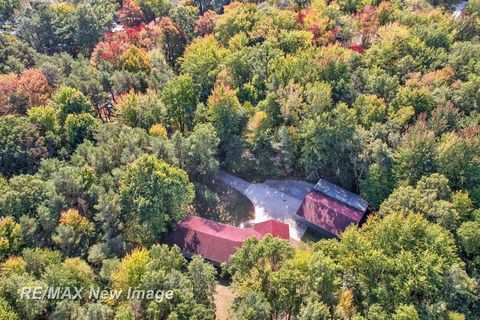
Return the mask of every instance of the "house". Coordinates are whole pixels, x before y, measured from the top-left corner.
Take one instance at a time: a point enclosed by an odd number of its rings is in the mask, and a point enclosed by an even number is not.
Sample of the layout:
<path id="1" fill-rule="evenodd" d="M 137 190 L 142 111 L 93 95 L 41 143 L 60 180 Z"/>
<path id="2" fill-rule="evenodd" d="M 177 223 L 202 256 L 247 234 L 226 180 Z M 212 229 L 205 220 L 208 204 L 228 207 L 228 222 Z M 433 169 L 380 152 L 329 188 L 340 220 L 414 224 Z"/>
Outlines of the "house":
<path id="1" fill-rule="evenodd" d="M 240 247 L 246 239 L 253 237 L 261 239 L 267 234 L 287 240 L 289 240 L 289 226 L 279 221 L 271 220 L 255 224 L 252 228 L 241 228 L 206 219 L 196 216 L 188 216 L 186 219 L 180 222 L 176 229 L 171 232 L 168 239 L 169 244 L 179 246 L 185 256 L 189 257 L 195 254 L 200 255 L 214 264 L 219 265 L 224 262 L 228 261 L 229 257 Z"/>
<path id="2" fill-rule="evenodd" d="M 368 207 L 368 203 L 359 196 L 325 180 L 320 179 L 313 189 L 313 190 L 307 193 L 300 207 L 297 212 L 297 220 L 326 237 L 336 237 L 346 229 L 350 224 L 358 225 L 362 219 Z"/>

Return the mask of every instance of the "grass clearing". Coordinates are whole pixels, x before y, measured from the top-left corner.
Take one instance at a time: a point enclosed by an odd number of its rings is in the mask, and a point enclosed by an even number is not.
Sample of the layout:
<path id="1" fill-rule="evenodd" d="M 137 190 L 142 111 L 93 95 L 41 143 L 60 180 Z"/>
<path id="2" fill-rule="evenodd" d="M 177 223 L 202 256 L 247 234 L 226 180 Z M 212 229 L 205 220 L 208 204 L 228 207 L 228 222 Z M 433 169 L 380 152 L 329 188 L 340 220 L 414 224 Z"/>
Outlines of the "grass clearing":
<path id="1" fill-rule="evenodd" d="M 254 218 L 255 216 L 255 210 L 253 205 L 248 198 L 238 191 L 219 181 L 216 181 L 208 185 L 209 189 L 217 194 L 220 200 L 218 204 L 217 208 L 213 208 L 209 212 L 199 213 L 203 217 L 224 223 L 237 226 L 241 223 Z"/>

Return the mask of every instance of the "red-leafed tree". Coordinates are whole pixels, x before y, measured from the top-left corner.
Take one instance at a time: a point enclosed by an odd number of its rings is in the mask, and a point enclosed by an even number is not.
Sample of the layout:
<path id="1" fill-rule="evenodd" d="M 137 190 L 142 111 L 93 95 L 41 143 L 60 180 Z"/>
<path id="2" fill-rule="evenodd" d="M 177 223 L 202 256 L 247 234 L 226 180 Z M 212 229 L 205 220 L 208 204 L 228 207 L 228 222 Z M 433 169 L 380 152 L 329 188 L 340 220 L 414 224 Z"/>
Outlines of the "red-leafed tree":
<path id="1" fill-rule="evenodd" d="M 368 45 L 373 37 L 374 37 L 379 26 L 378 17 L 377 18 L 376 8 L 372 6 L 366 6 L 356 14 L 359 23 L 361 35 L 361 45 L 363 46 Z"/>
<path id="2" fill-rule="evenodd" d="M 122 7 L 119 11 L 118 14 L 121 24 L 127 27 L 134 27 L 140 24 L 145 20 L 145 16 L 142 11 L 138 4 L 131 0 L 125 0 L 125 1 Z"/>
<path id="3" fill-rule="evenodd" d="M 102 41 L 98 43 L 94 50 L 90 61 L 96 66 L 100 61 L 107 61 L 115 67 L 117 67 L 120 58 L 131 44 L 148 51 L 157 46 L 160 40 L 162 32 L 157 24 L 153 23 L 146 25 L 138 25 L 134 27 L 126 27 L 123 31 L 107 34 Z"/>
<path id="4" fill-rule="evenodd" d="M 91 61 L 95 66 L 101 61 L 106 61 L 114 66 L 118 65 L 119 58 L 124 52 L 128 47 L 128 43 L 123 42 L 122 40 L 118 38 L 114 39 L 107 35 L 104 40 L 98 43 L 94 49 L 92 56 Z"/>
<path id="5" fill-rule="evenodd" d="M 209 10 L 208 10 L 200 17 L 196 23 L 195 30 L 198 35 L 203 36 L 213 33 L 215 25 L 215 21 L 217 17 L 217 13 L 215 11 Z"/>

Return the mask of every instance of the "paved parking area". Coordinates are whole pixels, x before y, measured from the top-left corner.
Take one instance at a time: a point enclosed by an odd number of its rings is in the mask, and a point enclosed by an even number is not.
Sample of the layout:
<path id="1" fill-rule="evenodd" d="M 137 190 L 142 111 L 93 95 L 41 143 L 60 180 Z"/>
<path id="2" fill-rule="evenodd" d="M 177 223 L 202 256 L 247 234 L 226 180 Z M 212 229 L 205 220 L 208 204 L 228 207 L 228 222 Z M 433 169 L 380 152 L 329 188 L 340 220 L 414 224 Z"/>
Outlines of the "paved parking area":
<path id="1" fill-rule="evenodd" d="M 268 180 L 263 183 L 250 183 L 242 179 L 222 171 L 220 174 L 220 181 L 234 188 L 249 198 L 255 208 L 255 219 L 248 222 L 255 223 L 273 219 L 289 224 L 290 228 L 290 237 L 295 240 L 300 241 L 307 228 L 295 220 L 295 215 L 301 204 L 305 195 L 312 189 L 314 185 L 303 181 L 291 180 Z"/>

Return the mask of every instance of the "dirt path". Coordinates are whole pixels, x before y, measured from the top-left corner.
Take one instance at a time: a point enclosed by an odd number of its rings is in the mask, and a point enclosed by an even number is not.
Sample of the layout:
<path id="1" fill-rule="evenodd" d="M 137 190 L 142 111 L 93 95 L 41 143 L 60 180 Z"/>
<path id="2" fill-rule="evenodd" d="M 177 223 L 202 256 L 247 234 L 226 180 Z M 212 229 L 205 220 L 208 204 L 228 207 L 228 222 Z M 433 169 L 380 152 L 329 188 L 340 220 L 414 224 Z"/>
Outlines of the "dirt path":
<path id="1" fill-rule="evenodd" d="M 295 220 L 296 213 L 302 202 L 305 194 L 314 186 L 303 181 L 287 180 L 268 180 L 264 183 L 250 183 L 242 179 L 222 171 L 220 175 L 220 181 L 234 188 L 245 195 L 251 201 L 255 208 L 255 219 L 249 222 L 255 223 L 273 219 L 289 224 L 290 228 L 290 237 L 295 240 L 300 241 L 307 228 Z"/>
<path id="2" fill-rule="evenodd" d="M 234 299 L 234 295 L 230 288 L 224 285 L 218 284 L 216 288 L 216 292 L 214 298 L 216 309 L 216 320 L 224 320 L 231 319 L 230 310 Z"/>

